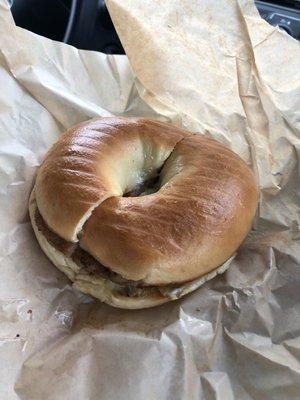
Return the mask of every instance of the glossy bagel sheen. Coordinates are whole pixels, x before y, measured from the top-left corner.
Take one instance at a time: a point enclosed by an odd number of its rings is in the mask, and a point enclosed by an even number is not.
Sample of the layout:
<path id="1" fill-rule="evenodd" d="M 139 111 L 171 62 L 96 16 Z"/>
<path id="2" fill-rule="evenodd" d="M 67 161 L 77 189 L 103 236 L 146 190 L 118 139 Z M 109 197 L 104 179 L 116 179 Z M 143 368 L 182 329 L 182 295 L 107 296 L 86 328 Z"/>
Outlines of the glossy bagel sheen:
<path id="1" fill-rule="evenodd" d="M 206 275 L 221 266 L 234 253 L 250 230 L 258 200 L 258 190 L 253 174 L 246 164 L 234 153 L 219 143 L 202 135 L 194 135 L 170 125 L 142 118 L 102 118 L 83 123 L 74 127 L 61 137 L 48 153 L 38 173 L 34 190 L 34 201 L 39 212 L 48 228 L 62 240 L 77 245 L 104 266 L 125 280 L 140 282 L 141 286 L 161 286 L 173 284 L 180 285 Z M 159 177 L 156 192 L 133 197 L 123 197 L 126 193 L 131 192 L 158 173 Z M 95 287 L 92 294 L 106 301 L 103 297 L 95 295 Z"/>

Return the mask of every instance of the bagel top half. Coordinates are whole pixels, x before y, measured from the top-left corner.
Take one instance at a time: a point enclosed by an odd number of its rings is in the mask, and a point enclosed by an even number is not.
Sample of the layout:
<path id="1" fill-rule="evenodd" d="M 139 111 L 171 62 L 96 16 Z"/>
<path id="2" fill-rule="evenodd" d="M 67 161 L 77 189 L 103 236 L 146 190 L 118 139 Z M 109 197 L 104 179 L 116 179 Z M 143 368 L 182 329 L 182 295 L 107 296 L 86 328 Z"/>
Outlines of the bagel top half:
<path id="1" fill-rule="evenodd" d="M 202 135 L 192 134 L 168 124 L 142 118 L 120 118 L 110 117 L 92 120 L 73 127 L 63 135 L 49 151 L 38 172 L 34 189 L 34 200 L 39 214 L 47 228 L 57 237 L 89 254 L 102 265 L 125 280 L 135 281 L 147 286 L 161 286 L 188 282 L 210 273 L 229 259 L 244 239 L 251 227 L 258 200 L 258 189 L 253 173 L 241 158 L 221 144 Z"/>

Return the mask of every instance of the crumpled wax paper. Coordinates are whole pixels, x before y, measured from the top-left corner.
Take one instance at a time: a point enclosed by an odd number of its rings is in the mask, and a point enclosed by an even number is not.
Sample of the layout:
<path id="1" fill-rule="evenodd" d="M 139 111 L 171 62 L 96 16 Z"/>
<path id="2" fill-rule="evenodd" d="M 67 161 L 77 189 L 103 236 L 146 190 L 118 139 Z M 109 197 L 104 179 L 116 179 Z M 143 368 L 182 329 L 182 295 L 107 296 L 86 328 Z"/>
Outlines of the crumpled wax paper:
<path id="1" fill-rule="evenodd" d="M 300 61 L 299 43 L 261 19 L 252 0 L 165 0 L 108 0 L 107 6 L 128 56 L 112 56 L 90 51 L 80 51 L 70 46 L 52 41 L 16 27 L 5 0 L 0 0 L 0 252 L 1 277 L 0 284 L 0 399 L 7 400 L 95 400 L 144 399 L 163 400 L 300 399 L 300 293 L 299 194 Z M 214 137 L 236 151 L 255 171 L 261 188 L 258 214 L 252 231 L 238 252 L 228 271 L 185 298 L 153 309 L 132 311 L 114 309 L 74 290 L 67 278 L 52 266 L 38 246 L 28 219 L 27 202 L 36 170 L 46 151 L 66 128 L 89 117 L 111 115 L 150 116 Z"/>

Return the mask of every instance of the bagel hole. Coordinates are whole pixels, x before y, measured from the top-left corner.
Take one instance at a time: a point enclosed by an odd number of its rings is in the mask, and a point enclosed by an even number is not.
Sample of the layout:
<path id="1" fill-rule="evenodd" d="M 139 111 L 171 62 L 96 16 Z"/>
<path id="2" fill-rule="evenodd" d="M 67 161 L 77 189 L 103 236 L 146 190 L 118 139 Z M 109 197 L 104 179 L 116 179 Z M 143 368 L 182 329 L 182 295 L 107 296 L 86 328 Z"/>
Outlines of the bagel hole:
<path id="1" fill-rule="evenodd" d="M 135 187 L 129 191 L 126 191 L 123 195 L 123 197 L 138 197 L 148 195 L 157 192 L 160 188 L 160 173 L 162 169 L 162 167 L 161 167 L 149 176 L 149 174 L 145 173 L 141 175 L 139 180 Z"/>

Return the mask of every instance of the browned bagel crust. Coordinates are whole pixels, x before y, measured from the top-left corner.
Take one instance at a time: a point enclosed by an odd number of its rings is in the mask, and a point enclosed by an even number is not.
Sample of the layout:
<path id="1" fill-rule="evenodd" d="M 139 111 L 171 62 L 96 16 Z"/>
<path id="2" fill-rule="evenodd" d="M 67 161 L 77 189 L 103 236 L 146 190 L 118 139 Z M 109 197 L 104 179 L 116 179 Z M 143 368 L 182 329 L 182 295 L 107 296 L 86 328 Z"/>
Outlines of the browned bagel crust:
<path id="1" fill-rule="evenodd" d="M 149 284 L 163 284 L 189 281 L 207 273 L 223 263 L 232 255 L 242 242 L 250 229 L 257 205 L 258 191 L 253 174 L 244 162 L 234 153 L 217 142 L 200 135 L 194 135 L 182 140 L 175 148 L 171 156 L 165 164 L 161 174 L 163 178 L 161 190 L 153 194 L 141 197 L 117 197 L 106 200 L 95 211 L 86 223 L 80 243 L 83 248 L 114 271 L 128 279 L 141 280 Z"/>
<path id="2" fill-rule="evenodd" d="M 83 224 L 94 208 L 106 199 L 113 196 L 122 196 L 126 185 L 126 176 L 122 177 L 122 172 L 128 172 L 132 169 L 131 160 L 126 159 L 126 155 L 140 156 L 144 155 L 149 158 L 149 166 L 155 170 L 169 155 L 178 141 L 189 134 L 185 131 L 161 122 L 142 118 L 122 118 L 108 117 L 84 122 L 68 130 L 55 144 L 48 153 L 38 172 L 36 183 L 36 199 L 39 210 L 50 228 L 56 233 L 66 240 L 76 242 L 78 234 Z"/>
<path id="3" fill-rule="evenodd" d="M 69 242 L 79 242 L 79 246 L 110 270 L 131 281 L 141 281 L 145 285 L 156 285 L 181 284 L 206 275 L 220 267 L 236 250 L 245 238 L 250 229 L 258 203 L 258 190 L 254 174 L 241 158 L 223 145 L 202 135 L 190 133 L 171 125 L 143 118 L 119 118 L 112 117 L 91 120 L 75 126 L 65 133 L 49 151 L 38 172 L 34 190 L 31 197 L 31 217 L 35 232 L 43 249 L 51 260 L 75 282 L 79 268 L 45 240 L 32 218 L 36 206 L 46 224 L 57 237 Z M 127 300 L 109 294 L 111 289 L 101 289 L 96 296 L 98 283 L 87 275 L 77 285 L 80 290 L 87 292 L 110 304 L 126 308 Z M 126 192 L 132 190 L 144 180 L 152 176 L 161 168 L 158 192 L 138 197 L 122 197 Z M 152 297 L 128 301 L 128 308 L 138 308 L 157 304 L 170 300 L 157 293 Z"/>

